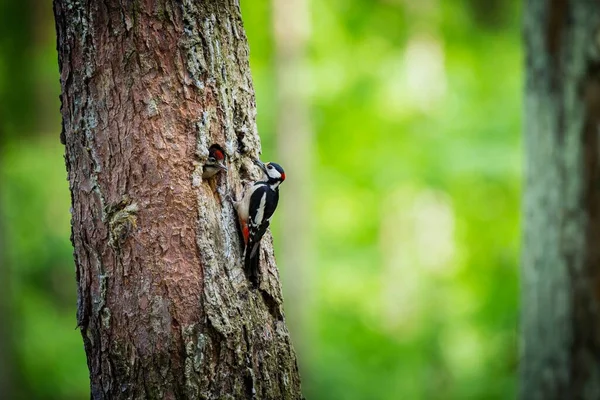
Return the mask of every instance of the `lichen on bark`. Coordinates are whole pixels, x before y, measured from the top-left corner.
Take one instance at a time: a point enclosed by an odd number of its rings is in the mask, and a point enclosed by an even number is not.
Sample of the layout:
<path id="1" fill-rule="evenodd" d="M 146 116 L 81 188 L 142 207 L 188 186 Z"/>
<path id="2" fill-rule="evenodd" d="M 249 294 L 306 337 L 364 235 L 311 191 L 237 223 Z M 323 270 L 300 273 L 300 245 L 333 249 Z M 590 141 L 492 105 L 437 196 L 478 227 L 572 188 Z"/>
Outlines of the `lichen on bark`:
<path id="1" fill-rule="evenodd" d="M 63 140 L 72 200 L 72 237 L 78 284 L 78 324 L 82 332 L 90 373 L 92 399 L 164 398 L 215 399 L 227 398 L 290 399 L 302 398 L 296 360 L 284 319 L 282 298 L 270 234 L 263 239 L 261 287 L 252 290 L 242 268 L 242 250 L 235 213 L 227 195 L 238 195 L 255 174 L 251 160 L 260 154 L 260 141 L 257 133 L 255 100 L 248 62 L 248 47 L 237 1 L 142 2 L 54 0 L 62 90 Z M 227 153 L 229 172 L 208 181 L 202 181 L 202 167 L 212 143 L 220 143 Z"/>

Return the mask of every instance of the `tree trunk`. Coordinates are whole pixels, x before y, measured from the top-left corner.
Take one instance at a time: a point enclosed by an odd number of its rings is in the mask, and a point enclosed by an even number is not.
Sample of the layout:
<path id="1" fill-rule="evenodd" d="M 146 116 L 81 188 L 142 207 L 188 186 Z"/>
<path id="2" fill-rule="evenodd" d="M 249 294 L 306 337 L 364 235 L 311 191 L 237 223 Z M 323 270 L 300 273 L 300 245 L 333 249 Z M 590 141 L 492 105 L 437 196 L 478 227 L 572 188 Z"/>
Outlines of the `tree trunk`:
<path id="1" fill-rule="evenodd" d="M 63 140 L 66 145 L 66 161 L 72 197 L 72 234 L 79 292 L 78 317 L 90 370 L 92 399 L 148 398 L 153 399 L 301 399 L 296 359 L 284 320 L 280 287 L 269 234 L 263 238 L 260 289 L 253 290 L 242 268 L 242 246 L 237 229 L 235 212 L 226 194 L 239 194 L 244 184 L 256 176 L 251 160 L 261 152 L 255 121 L 255 100 L 248 62 L 248 48 L 237 0 L 130 2 L 125 1 L 54 0 L 62 90 Z M 202 167 L 212 143 L 220 143 L 227 152 L 229 173 L 202 182 Z"/>
<path id="2" fill-rule="evenodd" d="M 526 174 L 524 205 L 524 247 L 522 263 L 522 306 L 521 329 L 522 333 L 520 398 L 524 400 L 581 399 L 600 399 L 600 81 L 600 2 L 567 0 L 539 1 L 530 0 L 525 2 L 526 85 L 525 102 L 525 120 Z"/>

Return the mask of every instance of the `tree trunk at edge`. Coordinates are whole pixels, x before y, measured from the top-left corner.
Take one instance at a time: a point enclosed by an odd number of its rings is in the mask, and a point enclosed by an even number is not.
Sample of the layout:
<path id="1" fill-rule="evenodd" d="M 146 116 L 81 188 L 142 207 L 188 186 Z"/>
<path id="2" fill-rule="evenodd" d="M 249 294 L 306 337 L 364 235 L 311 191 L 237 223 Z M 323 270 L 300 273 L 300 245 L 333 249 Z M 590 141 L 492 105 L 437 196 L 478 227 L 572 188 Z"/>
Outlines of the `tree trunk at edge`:
<path id="1" fill-rule="evenodd" d="M 524 203 L 524 246 L 522 262 L 521 373 L 520 398 L 524 400 L 581 399 L 600 399 L 600 96 L 600 2 L 587 0 L 577 1 L 560 0 L 544 1 L 527 0 L 524 12 L 526 63 L 525 124 L 526 172 Z"/>

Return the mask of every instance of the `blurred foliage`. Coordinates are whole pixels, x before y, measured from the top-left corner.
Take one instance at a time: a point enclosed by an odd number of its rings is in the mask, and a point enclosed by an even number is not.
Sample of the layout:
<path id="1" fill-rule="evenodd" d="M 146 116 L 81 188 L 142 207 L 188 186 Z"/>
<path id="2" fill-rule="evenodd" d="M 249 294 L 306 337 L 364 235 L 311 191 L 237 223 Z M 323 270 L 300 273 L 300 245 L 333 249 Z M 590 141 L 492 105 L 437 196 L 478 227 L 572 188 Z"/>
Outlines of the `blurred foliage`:
<path id="1" fill-rule="evenodd" d="M 311 37 L 307 54 L 311 80 L 308 87 L 315 140 L 314 240 L 317 256 L 316 265 L 306 267 L 312 284 L 305 354 L 301 354 L 305 396 L 309 399 L 513 399 L 516 385 L 517 264 L 519 236 L 521 71 L 519 2 L 510 0 L 422 0 L 329 0 L 311 2 Z M 12 345 L 13 399 L 89 399 L 87 369 L 80 333 L 75 328 L 76 285 L 69 234 L 69 193 L 59 136 L 58 73 L 52 15 L 48 2 L 0 0 L 0 201 L 3 274 L 8 280 L 9 315 L 0 315 L 0 322 L 10 324 Z M 269 0 L 241 1 L 251 52 L 251 64 L 257 95 L 259 125 L 266 158 L 276 159 L 274 53 Z"/>
<path id="2" fill-rule="evenodd" d="M 486 1 L 330 0 L 311 3 L 311 38 L 308 51 L 311 78 L 310 97 L 315 139 L 315 239 L 318 254 L 316 266 L 306 266 L 313 285 L 309 322 L 312 337 L 303 339 L 310 354 L 302 354 L 304 391 L 307 399 L 513 399 L 516 385 L 517 264 L 519 239 L 521 67 L 520 63 L 519 2 L 502 0 Z M 259 127 L 268 159 L 275 153 L 273 44 L 264 26 L 270 26 L 270 8 L 267 1 L 242 3 L 251 49 L 251 65 L 257 92 Z"/>

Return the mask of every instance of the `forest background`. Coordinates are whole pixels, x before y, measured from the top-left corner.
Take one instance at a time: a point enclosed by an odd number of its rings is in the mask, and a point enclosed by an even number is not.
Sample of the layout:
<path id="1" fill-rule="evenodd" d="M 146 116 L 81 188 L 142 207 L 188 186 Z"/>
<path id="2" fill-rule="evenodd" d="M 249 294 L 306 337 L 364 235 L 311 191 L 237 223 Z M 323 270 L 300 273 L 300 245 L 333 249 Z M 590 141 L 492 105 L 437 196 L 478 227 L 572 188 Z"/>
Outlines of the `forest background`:
<path id="1" fill-rule="evenodd" d="M 263 146 L 263 158 L 310 172 L 308 182 L 289 174 L 282 191 L 282 204 L 297 204 L 286 193 L 299 193 L 309 224 L 282 226 L 285 216 L 273 218 L 276 253 L 284 287 L 286 314 L 298 354 L 306 399 L 508 399 L 516 396 L 517 368 L 518 268 L 522 163 L 521 127 L 522 109 L 522 49 L 519 2 L 511 0 L 330 0 L 305 3 L 304 14 L 295 19 L 300 39 L 294 50 L 297 63 L 288 75 L 281 74 L 281 53 L 286 51 L 286 30 L 276 28 L 279 16 L 270 0 L 241 0 L 242 12 L 251 50 L 251 68 L 257 96 L 258 126 Z M 75 328 L 76 286 L 70 234 L 70 200 L 60 139 L 59 86 L 55 31 L 51 1 L 0 0 L 0 344 L 0 378 L 15 399 L 89 399 L 89 381 L 81 335 Z M 288 112 L 279 102 L 283 76 L 304 116 L 299 135 L 307 151 L 291 152 L 279 125 Z M 295 237 L 301 238 L 302 262 L 291 259 Z"/>

